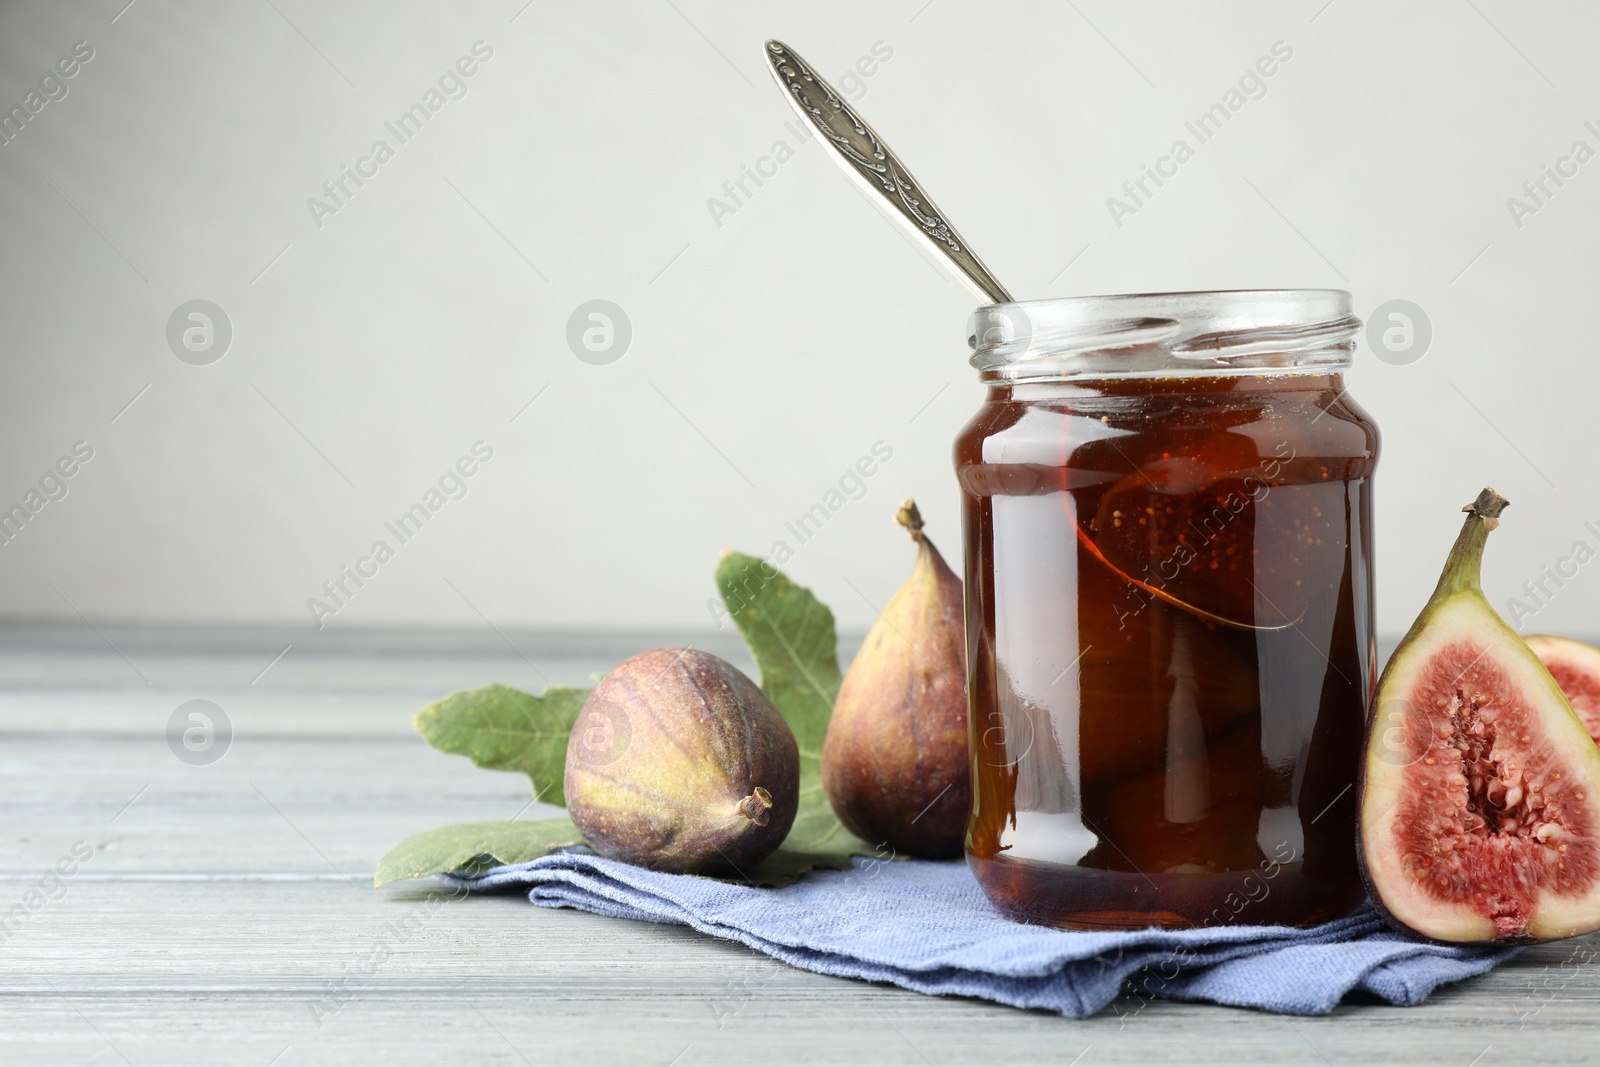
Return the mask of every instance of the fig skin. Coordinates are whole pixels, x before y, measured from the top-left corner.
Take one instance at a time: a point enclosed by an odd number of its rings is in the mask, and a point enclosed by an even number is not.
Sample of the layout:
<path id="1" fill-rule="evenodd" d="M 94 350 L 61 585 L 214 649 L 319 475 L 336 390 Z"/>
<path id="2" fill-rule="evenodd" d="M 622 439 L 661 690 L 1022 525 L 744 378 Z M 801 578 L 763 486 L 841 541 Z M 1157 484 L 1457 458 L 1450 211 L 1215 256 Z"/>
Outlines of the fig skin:
<path id="1" fill-rule="evenodd" d="M 569 814 L 588 844 L 602 856 L 665 872 L 744 877 L 783 842 L 799 808 L 799 755 L 794 733 L 775 707 L 747 676 L 719 657 L 691 648 L 662 648 L 635 655 L 612 670 L 588 696 L 569 737 L 564 784 Z"/>
<path id="2" fill-rule="evenodd" d="M 1483 548 L 1507 501 L 1487 488 L 1472 505 L 1433 595 L 1382 673 L 1369 713 L 1366 755 L 1361 768 L 1358 850 L 1362 874 L 1375 907 L 1394 927 L 1434 941 L 1453 943 L 1546 941 L 1600 929 L 1600 753 L 1554 680 L 1522 639 L 1497 615 L 1482 594 L 1479 577 Z"/>
<path id="3" fill-rule="evenodd" d="M 825 739 L 821 765 L 823 786 L 835 813 L 847 829 L 870 844 L 887 845 L 899 854 L 930 858 L 960 857 L 971 803 L 963 586 L 922 531 L 922 519 L 913 502 L 907 499 L 897 516 L 918 547 L 911 574 L 879 616 L 841 684 Z"/>
<path id="4" fill-rule="evenodd" d="M 1573 707 L 1592 739 L 1600 744 L 1600 649 L 1570 638 L 1542 634 L 1526 636 L 1525 641 L 1551 674 Z"/>

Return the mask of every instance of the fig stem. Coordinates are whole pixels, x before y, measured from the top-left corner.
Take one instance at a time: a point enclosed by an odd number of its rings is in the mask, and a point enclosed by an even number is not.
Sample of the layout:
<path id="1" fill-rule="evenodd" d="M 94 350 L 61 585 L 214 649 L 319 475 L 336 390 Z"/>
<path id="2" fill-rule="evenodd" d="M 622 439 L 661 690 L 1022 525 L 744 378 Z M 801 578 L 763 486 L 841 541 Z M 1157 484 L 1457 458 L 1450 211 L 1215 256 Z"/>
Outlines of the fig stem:
<path id="1" fill-rule="evenodd" d="M 742 799 L 735 808 L 737 812 L 758 826 L 766 826 L 770 820 L 770 811 L 773 805 L 770 792 L 762 787 L 756 787 L 751 794 Z"/>
<path id="2" fill-rule="evenodd" d="M 1493 530 L 1498 521 L 1498 516 L 1509 506 L 1509 502 L 1490 487 L 1485 487 L 1473 502 L 1463 507 L 1462 511 L 1471 514 L 1476 514 L 1489 522 L 1488 529 Z"/>
<path id="3" fill-rule="evenodd" d="M 1486 486 L 1476 499 L 1462 509 L 1467 515 L 1457 539 L 1451 550 L 1434 594 L 1435 601 L 1461 592 L 1473 592 L 1481 595 L 1480 574 L 1482 557 L 1488 534 L 1497 527 L 1500 515 L 1510 502 L 1490 488 Z"/>
<path id="4" fill-rule="evenodd" d="M 924 523 L 919 511 L 913 499 L 907 498 L 901 506 L 897 514 L 896 519 L 902 526 L 906 527 L 913 541 L 919 543 L 923 540 L 922 531 Z"/>

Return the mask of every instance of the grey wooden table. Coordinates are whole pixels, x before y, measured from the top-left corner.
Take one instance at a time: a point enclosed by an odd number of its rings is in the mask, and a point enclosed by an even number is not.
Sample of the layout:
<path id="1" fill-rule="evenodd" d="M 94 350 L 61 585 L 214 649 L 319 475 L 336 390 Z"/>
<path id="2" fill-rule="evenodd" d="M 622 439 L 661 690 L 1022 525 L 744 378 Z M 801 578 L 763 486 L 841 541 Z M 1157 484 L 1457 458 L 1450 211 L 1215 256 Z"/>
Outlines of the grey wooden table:
<path id="1" fill-rule="evenodd" d="M 1493 974 L 1443 990 L 1418 1009 L 1351 1002 L 1327 1018 L 1287 1018 L 1217 1007 L 1126 999 L 1087 1022 L 803 973 L 733 944 L 672 928 L 534 908 L 516 896 L 451 900 L 429 883 L 371 888 L 376 859 L 404 835 L 445 822 L 533 816 L 525 781 L 431 751 L 409 728 L 411 713 L 445 692 L 494 680 L 536 689 L 546 682 L 580 684 L 634 650 L 671 641 L 665 634 L 582 639 L 531 635 L 351 635 L 224 630 L 146 632 L 106 627 L 0 628 L 0 806 L 4 813 L 0 882 L 0 1062 L 7 1064 L 179 1064 L 442 1063 L 522 1064 L 1037 1063 L 1423 1063 L 1449 1065 L 1580 1062 L 1600 1056 L 1600 939 L 1538 947 Z M 234 734 L 223 758 L 204 766 L 180 761 L 165 738 L 169 716 L 188 699 L 212 700 L 229 716 Z M 700 637 L 696 644 L 743 661 L 738 646 Z"/>

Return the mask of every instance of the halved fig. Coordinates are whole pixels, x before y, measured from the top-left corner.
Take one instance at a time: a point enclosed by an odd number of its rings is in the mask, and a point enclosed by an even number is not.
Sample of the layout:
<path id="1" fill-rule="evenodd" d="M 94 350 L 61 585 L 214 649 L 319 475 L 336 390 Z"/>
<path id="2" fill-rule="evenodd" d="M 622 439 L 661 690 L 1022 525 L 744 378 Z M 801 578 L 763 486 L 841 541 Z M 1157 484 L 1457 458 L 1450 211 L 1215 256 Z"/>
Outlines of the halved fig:
<path id="1" fill-rule="evenodd" d="M 1481 592 L 1479 573 L 1484 544 L 1508 501 L 1486 488 L 1471 506 L 1435 591 L 1383 673 L 1373 700 L 1362 776 L 1359 843 L 1364 876 L 1375 906 L 1395 925 L 1440 942 L 1547 940 L 1578 935 L 1600 928 L 1600 751 L 1539 658 L 1493 610 Z"/>
<path id="2" fill-rule="evenodd" d="M 1533 635 L 1524 639 L 1531 650 L 1536 654 L 1562 690 L 1592 738 L 1600 744 L 1600 649 L 1573 639 L 1548 635 Z"/>

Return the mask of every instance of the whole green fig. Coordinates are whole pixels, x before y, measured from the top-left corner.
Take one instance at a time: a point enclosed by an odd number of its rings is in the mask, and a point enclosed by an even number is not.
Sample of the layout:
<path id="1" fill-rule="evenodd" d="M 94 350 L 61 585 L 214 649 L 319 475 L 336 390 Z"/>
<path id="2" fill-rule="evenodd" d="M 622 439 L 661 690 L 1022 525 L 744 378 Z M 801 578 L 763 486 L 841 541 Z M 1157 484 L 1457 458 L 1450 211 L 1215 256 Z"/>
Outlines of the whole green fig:
<path id="1" fill-rule="evenodd" d="M 742 876 L 777 848 L 790 830 L 798 808 L 799 758 L 795 735 L 776 708 L 750 679 L 723 659 L 691 648 L 664 648 L 637 654 L 613 669 L 588 696 L 569 737 L 564 785 L 570 817 L 591 847 L 603 856 L 666 872 Z"/>
<path id="2" fill-rule="evenodd" d="M 913 501 L 907 499 L 897 516 L 918 546 L 912 574 L 881 613 L 843 679 L 825 739 L 821 768 L 825 791 L 839 820 L 853 833 L 872 844 L 887 844 L 900 853 L 929 858 L 961 856 L 970 801 L 963 586 L 922 531 L 922 519 Z"/>

